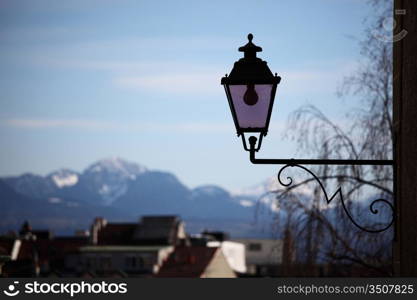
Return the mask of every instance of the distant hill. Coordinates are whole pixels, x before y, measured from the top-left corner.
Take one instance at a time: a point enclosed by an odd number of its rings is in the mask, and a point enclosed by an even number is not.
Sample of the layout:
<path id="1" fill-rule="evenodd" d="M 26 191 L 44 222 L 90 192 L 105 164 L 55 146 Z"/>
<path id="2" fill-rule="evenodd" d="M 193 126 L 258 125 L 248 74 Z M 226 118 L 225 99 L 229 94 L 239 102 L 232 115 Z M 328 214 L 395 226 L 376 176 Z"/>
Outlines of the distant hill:
<path id="1" fill-rule="evenodd" d="M 0 205 L 2 205 L 0 227 L 4 230 L 18 227 L 25 219 L 29 219 L 33 226 L 39 226 L 61 232 L 70 233 L 73 229 L 87 228 L 95 216 L 103 216 L 111 220 L 126 221 L 136 220 L 140 215 L 161 214 L 176 214 L 189 221 L 188 230 L 197 230 L 201 227 L 222 230 L 231 230 L 240 236 L 249 235 L 265 235 L 264 231 L 252 224 L 255 218 L 255 204 L 257 197 L 253 195 L 233 195 L 220 187 L 212 185 L 202 186 L 194 189 L 190 189 L 181 183 L 175 175 L 167 172 L 150 170 L 140 165 L 118 158 L 111 158 L 98 161 L 92 164 L 81 173 L 76 172 L 69 169 L 62 169 L 52 172 L 46 176 L 27 173 L 20 176 L 0 178 Z"/>

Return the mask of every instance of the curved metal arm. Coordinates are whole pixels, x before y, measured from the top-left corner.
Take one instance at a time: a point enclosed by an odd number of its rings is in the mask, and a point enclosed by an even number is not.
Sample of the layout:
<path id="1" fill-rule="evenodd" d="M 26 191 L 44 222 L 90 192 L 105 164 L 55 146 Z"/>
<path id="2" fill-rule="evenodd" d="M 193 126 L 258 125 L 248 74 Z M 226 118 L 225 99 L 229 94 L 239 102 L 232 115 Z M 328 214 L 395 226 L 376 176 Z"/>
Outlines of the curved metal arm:
<path id="1" fill-rule="evenodd" d="M 326 201 L 328 205 L 337 195 L 339 195 L 343 209 L 350 220 L 355 226 L 364 231 L 371 233 L 380 233 L 390 228 L 395 221 L 395 206 L 385 199 L 380 198 L 372 201 L 369 207 L 370 212 L 375 215 L 379 213 L 378 209 L 375 208 L 375 204 L 380 202 L 388 206 L 392 212 L 392 218 L 386 226 L 378 229 L 369 229 L 356 222 L 350 213 L 345 204 L 342 192 L 340 186 L 333 195 L 329 198 L 322 182 L 313 172 L 302 165 L 302 164 L 313 165 L 389 165 L 394 166 L 394 160 L 352 160 L 348 159 L 344 160 L 338 159 L 259 159 L 255 158 L 255 153 L 256 151 L 255 146 L 257 141 L 256 137 L 252 136 L 249 138 L 250 150 L 250 161 L 255 164 L 285 164 L 278 173 L 278 180 L 280 184 L 286 187 L 290 186 L 293 181 L 291 177 L 287 177 L 288 183 L 282 182 L 281 175 L 284 170 L 289 167 L 296 167 L 302 169 L 311 175 L 318 183 L 325 196 Z"/>

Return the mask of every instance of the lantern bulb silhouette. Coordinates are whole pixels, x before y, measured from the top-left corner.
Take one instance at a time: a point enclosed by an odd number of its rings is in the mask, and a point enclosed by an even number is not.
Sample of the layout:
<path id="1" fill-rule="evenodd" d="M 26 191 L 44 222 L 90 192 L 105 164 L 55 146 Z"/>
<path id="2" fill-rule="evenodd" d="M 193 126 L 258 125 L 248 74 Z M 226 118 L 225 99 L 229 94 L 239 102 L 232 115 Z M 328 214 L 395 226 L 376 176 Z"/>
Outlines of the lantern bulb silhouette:
<path id="1" fill-rule="evenodd" d="M 247 85 L 247 89 L 244 95 L 243 99 L 245 104 L 251 106 L 255 105 L 258 101 L 259 98 L 258 95 L 255 90 L 254 85 Z"/>

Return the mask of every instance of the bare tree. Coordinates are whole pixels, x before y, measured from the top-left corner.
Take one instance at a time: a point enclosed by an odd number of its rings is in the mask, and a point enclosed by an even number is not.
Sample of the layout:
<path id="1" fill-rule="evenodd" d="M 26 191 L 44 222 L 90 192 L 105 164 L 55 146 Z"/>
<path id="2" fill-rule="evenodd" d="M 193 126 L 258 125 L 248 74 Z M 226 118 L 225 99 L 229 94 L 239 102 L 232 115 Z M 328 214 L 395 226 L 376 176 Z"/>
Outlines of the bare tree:
<path id="1" fill-rule="evenodd" d="M 324 264 L 336 265 L 358 266 L 372 275 L 387 275 L 391 272 L 390 268 L 391 246 L 393 231 L 389 230 L 379 234 L 365 232 L 355 227 L 347 216 L 346 211 L 361 226 L 376 230 L 385 226 L 391 219 L 390 207 L 384 206 L 385 202 L 377 201 L 369 207 L 372 201 L 380 198 L 392 200 L 393 169 L 389 166 L 323 166 L 313 169 L 324 189 L 336 191 L 327 196 L 316 180 L 307 172 L 304 177 L 298 173 L 291 173 L 285 170 L 293 178 L 304 178 L 296 183 L 281 174 L 280 181 L 287 180 L 285 189 L 276 190 L 276 200 L 281 208 L 276 220 L 292 232 L 297 243 L 297 260 L 308 266 Z M 343 128 L 313 105 L 303 106 L 291 114 L 288 123 L 288 137 L 296 141 L 300 152 L 319 158 L 352 159 L 391 159 L 393 154 L 392 93 L 392 43 L 384 42 L 377 38 L 378 32 L 386 32 L 386 21 L 392 14 L 392 1 L 387 0 L 383 1 L 371 0 L 370 5 L 379 12 L 379 17 L 369 20 L 365 39 L 360 42 L 362 59 L 358 68 L 352 75 L 346 77 L 338 92 L 341 99 L 354 95 L 361 98 L 361 106 L 347 113 L 348 127 Z M 298 192 L 308 186 L 312 192 L 308 195 Z M 337 275 L 348 275 L 353 273 L 342 274 Z"/>

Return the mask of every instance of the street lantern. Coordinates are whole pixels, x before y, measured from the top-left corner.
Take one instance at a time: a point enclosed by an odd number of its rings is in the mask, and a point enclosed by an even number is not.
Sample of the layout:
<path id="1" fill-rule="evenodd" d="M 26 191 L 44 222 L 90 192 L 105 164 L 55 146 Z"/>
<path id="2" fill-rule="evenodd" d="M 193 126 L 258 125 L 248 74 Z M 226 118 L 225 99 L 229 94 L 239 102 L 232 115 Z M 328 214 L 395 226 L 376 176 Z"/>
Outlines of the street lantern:
<path id="1" fill-rule="evenodd" d="M 364 231 L 372 233 L 382 232 L 388 229 L 396 221 L 395 214 L 395 206 L 385 199 L 377 199 L 372 202 L 369 207 L 370 211 L 374 214 L 378 214 L 378 210 L 374 207 L 377 203 L 386 205 L 392 212 L 392 218 L 385 226 L 370 229 L 363 226 L 356 222 L 350 213 L 344 201 L 343 195 L 340 187 L 333 195 L 329 196 L 324 185 L 319 178 L 309 169 L 302 165 L 350 165 L 352 166 L 363 165 L 373 166 L 378 165 L 394 166 L 394 160 L 352 159 L 302 159 L 274 158 L 270 159 L 260 158 L 256 158 L 255 153 L 259 151 L 261 146 L 263 136 L 267 134 L 277 86 L 281 79 L 277 74 L 273 75 L 266 62 L 256 57 L 256 53 L 262 51 L 262 48 L 252 43 L 253 35 L 249 33 L 248 38 L 249 42 L 244 46 L 239 48 L 239 51 L 244 52 L 244 57 L 234 63 L 234 66 L 229 76 L 227 75 L 221 79 L 221 83 L 224 87 L 237 132 L 237 135 L 242 137 L 244 149 L 249 152 L 250 161 L 254 164 L 278 164 L 285 165 L 279 170 L 277 178 L 279 182 L 282 186 L 289 187 L 293 182 L 292 177 L 286 177 L 283 181 L 282 176 L 283 171 L 289 167 L 295 167 L 303 170 L 311 175 L 318 183 L 323 193 L 328 204 L 335 198 L 339 198 L 343 208 L 348 217 L 355 226 Z M 246 142 L 246 133 L 251 135 L 248 139 L 249 147 Z"/>
<path id="2" fill-rule="evenodd" d="M 248 38 L 249 42 L 244 46 L 240 47 L 239 51 L 244 53 L 244 57 L 234 63 L 234 66 L 229 76 L 227 75 L 221 79 L 221 83 L 224 87 L 234 121 L 238 136 L 242 136 L 243 145 L 246 151 L 250 151 L 246 142 L 245 133 L 250 133 L 254 135 L 259 135 L 259 141 L 255 151 L 259 151 L 263 137 L 267 134 L 275 96 L 277 86 L 281 79 L 277 74 L 273 75 L 266 62 L 256 56 L 256 52 L 261 52 L 262 48 L 252 43 L 253 35 L 249 33 Z"/>

